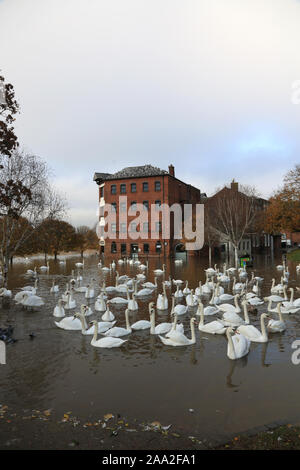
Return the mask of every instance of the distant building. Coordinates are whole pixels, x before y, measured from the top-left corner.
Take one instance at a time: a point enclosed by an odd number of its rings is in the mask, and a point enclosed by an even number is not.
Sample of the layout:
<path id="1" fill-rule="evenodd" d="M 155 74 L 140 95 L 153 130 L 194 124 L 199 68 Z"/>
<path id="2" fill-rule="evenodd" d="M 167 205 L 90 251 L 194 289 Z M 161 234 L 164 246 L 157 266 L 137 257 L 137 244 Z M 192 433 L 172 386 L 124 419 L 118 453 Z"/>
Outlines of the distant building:
<path id="1" fill-rule="evenodd" d="M 120 257 L 137 253 L 143 255 L 164 255 L 169 256 L 173 254 L 176 247 L 183 241 L 174 238 L 173 223 L 170 227 L 170 239 L 163 239 L 162 222 L 161 212 L 159 220 L 156 224 L 156 238 L 154 239 L 150 236 L 151 218 L 151 208 L 153 204 L 159 213 L 161 204 L 171 205 L 177 202 L 181 207 L 185 204 L 195 204 L 200 203 L 200 190 L 186 183 L 175 177 L 175 170 L 173 165 L 169 166 L 168 171 L 162 170 L 151 165 L 142 165 L 144 166 L 127 167 L 113 174 L 103 173 L 95 173 L 94 180 L 99 185 L 99 205 L 100 209 L 99 224 L 104 227 L 104 204 L 110 204 L 114 206 L 116 213 L 116 221 L 111 228 L 115 234 L 115 238 L 100 237 L 101 252 L 116 254 Z M 137 217 L 128 215 L 126 223 L 122 223 L 122 215 L 130 206 L 134 206 L 139 203 L 143 205 L 143 210 L 148 211 L 149 221 L 136 229 L 143 232 L 143 239 L 133 240 L 130 236 L 122 239 L 122 232 L 130 234 L 129 224 Z M 127 196 L 127 208 L 124 203 L 119 203 L 119 196 Z"/>
<path id="2" fill-rule="evenodd" d="M 238 251 L 239 257 L 247 255 L 251 256 L 260 253 L 271 253 L 275 250 L 280 249 L 280 235 L 276 236 L 260 231 L 251 230 L 251 231 L 245 234 L 245 235 L 239 244 Z M 219 197 L 225 198 L 230 196 L 234 190 L 234 192 L 239 192 L 239 183 L 233 180 L 230 185 L 230 187 L 225 187 L 223 188 L 210 198 L 207 198 L 206 201 Z M 229 256 L 233 255 L 234 249 L 230 242 L 221 238 L 221 242 L 219 246 L 219 250 L 228 254 Z M 263 198 L 255 197 L 255 209 L 259 212 L 265 210 L 269 202 Z M 241 192 L 241 198 L 246 196 Z"/>

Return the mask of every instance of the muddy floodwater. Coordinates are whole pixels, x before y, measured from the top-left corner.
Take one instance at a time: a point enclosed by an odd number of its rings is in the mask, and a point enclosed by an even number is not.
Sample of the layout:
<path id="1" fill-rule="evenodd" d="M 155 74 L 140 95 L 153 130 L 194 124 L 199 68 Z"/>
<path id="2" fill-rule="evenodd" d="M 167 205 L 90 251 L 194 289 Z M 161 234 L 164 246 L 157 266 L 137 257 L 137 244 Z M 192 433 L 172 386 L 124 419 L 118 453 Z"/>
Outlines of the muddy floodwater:
<path id="1" fill-rule="evenodd" d="M 283 315 L 288 327 L 284 333 L 270 334 L 267 344 L 252 343 L 249 355 L 237 361 L 232 361 L 226 357 L 227 341 L 225 336 L 211 335 L 196 330 L 196 344 L 185 347 L 171 347 L 163 345 L 158 337 L 150 335 L 148 330 L 132 332 L 124 346 L 113 349 L 100 349 L 90 346 L 91 336 L 83 336 L 80 331 L 63 331 L 54 325 L 53 310 L 71 277 L 71 273 L 80 258 L 75 256 L 67 259 L 66 266 L 50 260 L 50 274 L 40 273 L 37 294 L 44 299 L 45 305 L 35 311 L 28 311 L 11 301 L 9 305 L 2 305 L 0 312 L 0 328 L 12 324 L 17 343 L 7 345 L 6 365 L 0 365 L 0 404 L 4 404 L 18 413 L 31 409 L 43 410 L 50 409 L 60 417 L 68 411 L 84 420 L 96 419 L 107 413 L 119 414 L 143 423 L 157 420 L 164 425 L 172 425 L 200 438 L 221 437 L 279 420 L 300 420 L 300 365 L 294 365 L 291 360 L 293 350 L 290 346 L 295 339 L 300 339 L 300 314 Z M 200 280 L 205 281 L 204 270 L 207 266 L 207 260 L 195 258 L 187 260 L 183 258 L 182 265 L 175 264 L 173 260 L 166 260 L 166 278 L 189 280 L 189 288 L 195 288 Z M 250 279 L 252 271 L 264 278 L 260 296 L 269 296 L 272 276 L 279 284 L 281 273 L 276 268 L 276 264 L 282 264 L 281 259 L 274 260 L 268 257 L 257 257 L 253 268 L 248 268 Z M 96 296 L 100 291 L 99 284 L 105 278 L 107 286 L 115 284 L 115 271 L 104 274 L 98 267 L 98 256 L 91 255 L 85 259 L 82 284 L 86 285 L 93 277 L 96 281 Z M 33 285 L 34 281 L 24 275 L 27 270 L 45 264 L 42 260 L 15 264 L 11 270 L 9 287 L 15 295 L 24 285 Z M 148 298 L 138 300 L 139 312 L 130 314 L 130 323 L 141 319 L 148 319 L 148 301 L 156 301 L 157 292 L 161 292 L 162 275 L 158 279 L 158 289 Z M 290 278 L 288 287 L 300 286 L 300 276 L 296 274 L 296 264 L 289 262 Z M 162 267 L 163 259 L 150 259 L 147 280 L 154 282 L 153 269 Z M 124 307 L 110 306 L 116 316 L 118 326 L 125 326 Z M 117 266 L 120 275 L 127 274 L 131 277 L 140 272 L 136 266 Z M 189 321 L 195 309 L 178 318 L 185 325 L 185 334 L 190 337 Z M 76 293 L 77 308 L 67 311 L 67 316 L 79 310 L 80 305 L 86 302 L 83 293 Z M 49 294 L 53 278 L 60 289 L 58 294 Z M 156 322 L 169 321 L 169 314 L 156 314 Z M 259 315 L 251 313 L 250 318 L 254 325 L 260 328 Z M 89 319 L 100 319 L 102 314 L 96 312 Z M 87 302 L 94 311 L 95 297 Z M 266 304 L 257 308 L 259 313 L 266 311 Z M 109 266 L 110 259 L 104 259 L 104 265 Z M 167 289 L 170 313 L 170 289 Z M 207 321 L 213 321 L 213 317 L 205 317 Z M 229 287 L 225 292 L 231 292 L 232 282 Z M 29 338 L 31 333 L 35 335 L 34 339 Z"/>

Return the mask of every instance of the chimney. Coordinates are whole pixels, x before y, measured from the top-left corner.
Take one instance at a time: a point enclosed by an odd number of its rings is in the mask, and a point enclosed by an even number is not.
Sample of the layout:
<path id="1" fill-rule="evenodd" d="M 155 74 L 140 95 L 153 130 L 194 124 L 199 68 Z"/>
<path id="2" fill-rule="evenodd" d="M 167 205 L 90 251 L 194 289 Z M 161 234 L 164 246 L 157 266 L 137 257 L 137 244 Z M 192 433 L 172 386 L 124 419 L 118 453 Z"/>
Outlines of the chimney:
<path id="1" fill-rule="evenodd" d="M 171 163 L 168 168 L 169 172 L 170 175 L 174 177 L 175 177 L 175 169 L 173 165 Z"/>
<path id="2" fill-rule="evenodd" d="M 234 178 L 231 183 L 231 190 L 239 192 L 238 191 L 238 182 L 235 182 Z"/>

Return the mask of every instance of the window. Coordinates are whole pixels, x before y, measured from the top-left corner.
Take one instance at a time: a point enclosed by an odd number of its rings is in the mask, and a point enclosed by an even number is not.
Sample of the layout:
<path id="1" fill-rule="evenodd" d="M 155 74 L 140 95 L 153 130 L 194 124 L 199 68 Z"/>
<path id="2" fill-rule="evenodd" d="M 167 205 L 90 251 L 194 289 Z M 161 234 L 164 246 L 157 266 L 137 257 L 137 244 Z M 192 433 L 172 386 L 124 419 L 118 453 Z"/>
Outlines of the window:
<path id="1" fill-rule="evenodd" d="M 117 204 L 115 203 L 111 203 L 112 209 L 112 211 L 116 212 L 117 210 Z"/>
<path id="2" fill-rule="evenodd" d="M 161 191 L 161 182 L 160 181 L 156 181 L 155 184 L 155 191 Z"/>
<path id="3" fill-rule="evenodd" d="M 120 211 L 122 212 L 126 212 L 127 207 L 126 202 L 121 202 L 120 205 Z"/>
<path id="4" fill-rule="evenodd" d="M 149 253 L 149 244 L 144 244 L 143 248 L 144 246 L 144 253 Z"/>
<path id="5" fill-rule="evenodd" d="M 155 202 L 155 208 L 156 210 L 160 210 L 161 202 L 162 201 L 158 200 L 156 201 Z"/>
<path id="6" fill-rule="evenodd" d="M 148 211 L 149 209 L 149 202 L 147 201 L 143 201 L 144 210 Z"/>
<path id="7" fill-rule="evenodd" d="M 161 222 L 156 222 L 155 225 L 155 231 L 157 232 L 161 232 Z"/>
<path id="8" fill-rule="evenodd" d="M 133 222 L 132 223 L 131 222 L 129 226 L 130 228 L 130 232 L 135 232 L 133 233 L 137 232 L 137 224 Z"/>
<path id="9" fill-rule="evenodd" d="M 136 183 L 131 183 L 131 192 L 134 193 L 136 192 Z"/>
<path id="10" fill-rule="evenodd" d="M 112 185 L 111 186 L 111 194 L 116 194 L 116 185 L 114 184 Z"/>
<path id="11" fill-rule="evenodd" d="M 115 242 L 112 242 L 111 247 L 111 253 L 116 253 L 117 251 L 117 247 Z"/>
<path id="12" fill-rule="evenodd" d="M 126 184 L 121 184 L 120 187 L 120 193 L 122 194 L 126 194 Z"/>
<path id="13" fill-rule="evenodd" d="M 145 223 L 143 223 L 143 231 L 144 233 L 148 233 L 149 231 L 149 223 L 147 222 Z"/>
<path id="14" fill-rule="evenodd" d="M 156 252 L 158 253 L 162 252 L 161 251 L 162 246 L 160 241 L 157 241 L 156 244 Z"/>
<path id="15" fill-rule="evenodd" d="M 126 245 L 127 244 L 121 244 L 121 254 L 125 254 L 127 250 Z"/>
<path id="16" fill-rule="evenodd" d="M 148 182 L 143 182 L 143 192 L 148 192 L 149 188 L 148 187 Z"/>
<path id="17" fill-rule="evenodd" d="M 103 197 L 104 195 L 104 187 L 102 187 L 104 186 L 100 187 L 100 197 Z"/>
<path id="18" fill-rule="evenodd" d="M 114 223 L 111 224 L 111 229 L 112 233 L 116 233 L 116 224 Z"/>
<path id="19" fill-rule="evenodd" d="M 122 233 L 126 233 L 126 223 L 121 223 L 120 226 L 120 232 Z"/>
<path id="20" fill-rule="evenodd" d="M 131 204 L 130 208 L 134 211 L 138 210 L 137 209 L 137 202 L 136 201 L 132 201 Z"/>

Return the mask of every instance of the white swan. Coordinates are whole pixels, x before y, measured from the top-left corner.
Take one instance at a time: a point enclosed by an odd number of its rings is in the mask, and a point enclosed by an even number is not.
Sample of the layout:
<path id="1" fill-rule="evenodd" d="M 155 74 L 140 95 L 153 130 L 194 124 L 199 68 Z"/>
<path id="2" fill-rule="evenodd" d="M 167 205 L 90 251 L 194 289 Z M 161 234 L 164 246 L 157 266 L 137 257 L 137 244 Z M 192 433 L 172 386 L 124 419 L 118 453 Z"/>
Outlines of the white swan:
<path id="1" fill-rule="evenodd" d="M 48 271 L 49 273 L 49 263 L 47 260 L 47 265 L 44 265 L 39 267 L 40 271 Z"/>
<path id="2" fill-rule="evenodd" d="M 64 318 L 59 322 L 54 322 L 56 326 L 62 329 L 67 330 L 81 330 L 82 328 L 82 324 L 80 319 L 75 317 L 76 316 L 69 316 Z M 84 317 L 84 306 L 81 306 L 81 312 Z"/>
<path id="3" fill-rule="evenodd" d="M 76 307 L 76 301 L 73 297 L 73 293 L 74 291 L 72 287 L 71 291 L 68 292 L 67 297 L 67 301 L 65 305 L 65 309 L 72 309 Z"/>
<path id="4" fill-rule="evenodd" d="M 157 282 L 157 277 L 155 277 L 154 280 L 154 284 L 150 282 L 143 283 L 142 286 L 142 287 L 152 289 L 152 290 L 157 288 L 158 287 Z"/>
<path id="5" fill-rule="evenodd" d="M 199 280 L 199 284 L 198 286 L 195 290 L 195 295 L 200 296 L 204 295 L 203 294 L 202 286 L 202 282 L 200 281 Z"/>
<path id="6" fill-rule="evenodd" d="M 151 324 L 150 330 L 150 334 L 155 335 L 160 335 L 168 333 L 171 329 L 173 325 L 173 323 L 169 323 L 165 322 L 159 324 L 155 326 L 155 315 L 154 302 L 150 302 L 149 305 L 150 322 Z M 183 326 L 179 327 L 177 324 L 176 328 L 179 328 L 183 333 Z"/>
<path id="7" fill-rule="evenodd" d="M 131 327 L 129 321 L 129 311 L 130 310 L 126 309 L 125 314 L 126 324 L 126 328 L 116 327 L 114 327 L 105 332 L 104 335 L 107 336 L 119 337 L 127 335 L 131 333 L 132 332 Z"/>
<path id="8" fill-rule="evenodd" d="M 286 325 L 283 319 L 281 311 L 281 303 L 278 303 L 277 306 L 277 311 L 279 319 L 280 320 L 276 320 L 270 319 L 267 325 L 267 329 L 272 333 L 282 332 L 286 330 Z"/>
<path id="9" fill-rule="evenodd" d="M 194 344 L 196 343 L 195 328 L 195 319 L 193 316 L 190 321 L 191 335 L 191 339 L 187 338 L 184 334 L 176 330 L 172 333 L 171 337 L 167 338 L 160 335 L 159 336 L 159 337 L 163 344 L 172 346 L 176 347 L 177 346 L 185 346 L 189 345 Z"/>
<path id="10" fill-rule="evenodd" d="M 263 313 L 260 318 L 261 330 L 260 332 L 255 326 L 248 324 L 250 325 L 240 325 L 237 329 L 237 331 L 253 342 L 258 342 L 263 343 L 268 342 L 268 334 L 266 329 L 265 320 L 265 319 L 270 317 L 267 313 Z"/>
<path id="11" fill-rule="evenodd" d="M 98 323 L 97 321 L 93 321 L 92 323 L 94 327 L 94 335 L 91 342 L 91 345 L 95 347 L 105 348 L 109 348 L 118 347 L 122 346 L 127 340 L 123 340 L 119 338 L 113 337 L 107 337 L 97 340 L 98 332 Z"/>
<path id="12" fill-rule="evenodd" d="M 90 299 L 90 298 L 94 298 L 95 294 L 94 283 L 93 279 L 91 282 L 91 286 L 89 285 L 87 285 L 87 289 L 85 293 L 85 298 Z"/>
<path id="13" fill-rule="evenodd" d="M 227 341 L 228 339 L 227 355 L 229 359 L 234 360 L 238 359 L 248 354 L 250 349 L 250 344 L 251 344 L 250 340 L 241 334 L 237 333 L 232 336 L 230 335 L 232 334 L 234 330 L 230 327 L 226 330 Z"/>
<path id="14" fill-rule="evenodd" d="M 129 311 L 134 311 L 138 310 L 138 304 L 136 300 L 135 301 L 135 296 L 134 292 L 132 295 L 132 299 L 130 299 L 130 296 L 128 291 L 127 290 L 128 294 L 128 305 L 127 307 Z"/>
<path id="15" fill-rule="evenodd" d="M 50 289 L 50 293 L 55 293 L 59 292 L 59 286 L 57 285 L 55 285 L 54 279 L 52 282 L 52 287 Z"/>
<path id="16" fill-rule="evenodd" d="M 209 316 L 214 315 L 220 312 L 220 310 L 215 306 L 206 306 L 203 311 L 205 316 Z M 201 302 L 198 303 L 198 308 L 196 314 L 200 316 L 201 314 Z"/>
<path id="17" fill-rule="evenodd" d="M 226 331 L 226 326 L 221 322 L 217 320 L 204 324 L 204 310 L 203 305 L 200 301 L 199 305 L 200 311 L 200 320 L 198 328 L 200 331 L 212 334 L 224 334 Z"/>
<path id="18" fill-rule="evenodd" d="M 192 288 L 190 295 L 189 293 L 186 297 L 186 305 L 189 307 L 194 307 L 198 305 L 198 297 L 194 294 L 194 290 Z"/>
<path id="19" fill-rule="evenodd" d="M 53 315 L 56 317 L 64 317 L 65 315 L 65 311 L 63 307 L 63 300 L 61 299 L 58 300 L 58 305 L 54 308 Z"/>
<path id="20" fill-rule="evenodd" d="M 25 294 L 23 297 L 23 299 L 20 303 L 24 306 L 27 307 L 31 307 L 31 308 L 35 307 L 39 307 L 44 305 L 44 302 L 41 297 L 35 295 L 31 295 L 25 291 L 24 290 Z"/>
<path id="21" fill-rule="evenodd" d="M 172 302 L 171 315 L 173 314 L 182 315 L 187 313 L 188 311 L 188 306 L 183 305 L 181 304 L 177 304 L 175 307 L 175 298 L 173 294 L 172 296 Z"/>
<path id="22" fill-rule="evenodd" d="M 191 292 L 191 291 L 188 286 L 188 280 L 186 280 L 186 284 L 185 287 L 182 292 L 183 292 L 184 295 L 190 294 Z"/>
<path id="23" fill-rule="evenodd" d="M 81 313 L 77 313 L 73 316 L 81 321 L 81 330 L 83 335 L 93 335 L 95 332 L 95 326 L 93 322 L 94 321 L 90 322 L 90 328 L 88 328 L 85 317 L 86 316 Z M 116 322 L 112 322 L 104 321 L 98 322 L 96 321 L 98 329 L 98 333 L 102 334 L 106 332 L 107 330 L 112 328 Z"/>
<path id="24" fill-rule="evenodd" d="M 110 298 L 110 303 L 113 304 L 127 304 L 128 302 L 128 300 L 124 298 L 120 297 L 115 297 L 111 299 Z"/>
<path id="25" fill-rule="evenodd" d="M 38 286 L 38 281 L 36 278 L 34 285 L 35 286 L 26 286 L 22 287 L 22 290 L 25 291 L 32 292 L 32 294 L 36 294 Z"/>
<path id="26" fill-rule="evenodd" d="M 107 308 L 104 314 L 102 315 L 101 320 L 109 322 L 112 322 L 115 318 L 115 317 L 111 311 L 109 309 L 109 300 L 107 303 Z"/>
<path id="27" fill-rule="evenodd" d="M 166 294 L 165 285 L 163 285 L 163 294 L 159 294 L 157 299 L 157 303 L 156 304 L 157 310 L 167 310 L 168 308 L 168 300 Z"/>
<path id="28" fill-rule="evenodd" d="M 238 300 L 239 296 L 237 293 L 234 298 L 234 306 L 231 304 L 226 303 L 218 305 L 219 310 L 221 310 L 225 312 L 231 312 L 240 313 L 241 311 L 241 309 L 238 303 Z"/>
<path id="29" fill-rule="evenodd" d="M 103 293 L 100 293 L 100 294 L 96 300 L 95 303 L 95 311 L 99 311 L 102 312 L 106 310 L 106 305 L 105 301 L 103 297 Z"/>
<path id="30" fill-rule="evenodd" d="M 163 264 L 163 269 L 161 270 L 162 269 L 157 269 L 153 270 L 154 274 L 157 275 L 161 275 L 165 273 L 165 264 Z"/>
<path id="31" fill-rule="evenodd" d="M 247 307 L 247 302 L 243 300 L 244 314 L 244 320 L 234 311 L 226 311 L 223 313 L 221 321 L 226 326 L 239 326 L 243 324 L 249 324 L 250 322 Z"/>
<path id="32" fill-rule="evenodd" d="M 4 287 L 0 289 L 0 296 L 3 297 L 12 297 L 12 291 L 7 289 Z"/>
<path id="33" fill-rule="evenodd" d="M 179 290 L 179 284 L 177 284 L 176 290 L 174 294 L 175 298 L 183 298 L 184 296 L 183 292 L 180 288 Z"/>

